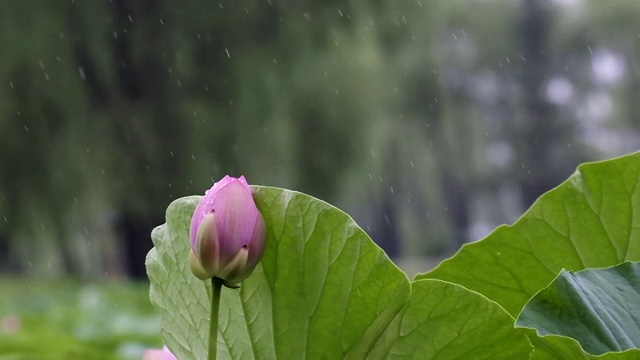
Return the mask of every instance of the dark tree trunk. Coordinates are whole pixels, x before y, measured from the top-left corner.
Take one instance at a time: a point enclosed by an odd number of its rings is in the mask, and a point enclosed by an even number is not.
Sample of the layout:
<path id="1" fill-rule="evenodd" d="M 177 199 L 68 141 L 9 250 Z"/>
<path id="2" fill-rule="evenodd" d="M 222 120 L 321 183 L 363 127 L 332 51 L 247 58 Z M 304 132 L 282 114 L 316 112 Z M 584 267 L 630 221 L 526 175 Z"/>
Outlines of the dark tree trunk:
<path id="1" fill-rule="evenodd" d="M 13 252 L 11 248 L 11 241 L 8 235 L 0 232 L 0 272 L 17 272 L 21 270 L 19 264 L 15 260 Z"/>
<path id="2" fill-rule="evenodd" d="M 97 66 L 87 46 L 87 31 L 81 20 L 85 18 L 79 13 L 77 4 L 70 3 L 67 13 L 67 18 L 71 34 L 72 50 L 74 61 L 78 68 L 79 75 L 84 82 L 89 98 L 90 105 L 96 109 L 105 110 L 108 102 L 108 93 L 105 87 L 99 79 Z"/>
<path id="3" fill-rule="evenodd" d="M 519 147 L 519 156 L 524 168 L 521 172 L 521 185 L 523 200 L 528 207 L 541 195 L 560 182 L 564 174 L 559 173 L 558 169 L 553 169 L 553 144 L 557 142 L 561 136 L 555 120 L 556 110 L 553 105 L 544 100 L 540 94 L 551 69 L 548 51 L 548 39 L 550 15 L 547 5 L 537 0 L 527 0 L 523 6 L 522 15 L 518 24 L 521 39 L 523 56 L 526 60 L 526 65 L 523 69 L 521 76 L 526 95 L 524 103 L 525 114 L 522 126 L 522 132 L 518 138 L 525 140 Z"/>
<path id="4" fill-rule="evenodd" d="M 455 177 L 443 172 L 442 179 L 444 192 L 445 194 L 444 201 L 446 208 L 446 212 L 454 227 L 453 229 L 455 245 L 456 250 L 468 241 L 467 234 L 470 224 L 468 201 L 468 196 L 463 190 L 463 185 Z"/>
<path id="5" fill-rule="evenodd" d="M 123 250 L 123 262 L 128 275 L 135 279 L 147 279 L 145 263 L 146 255 L 153 246 L 150 235 L 152 230 L 159 222 L 155 222 L 145 218 L 127 213 L 122 213 L 116 219 L 115 228 Z"/>

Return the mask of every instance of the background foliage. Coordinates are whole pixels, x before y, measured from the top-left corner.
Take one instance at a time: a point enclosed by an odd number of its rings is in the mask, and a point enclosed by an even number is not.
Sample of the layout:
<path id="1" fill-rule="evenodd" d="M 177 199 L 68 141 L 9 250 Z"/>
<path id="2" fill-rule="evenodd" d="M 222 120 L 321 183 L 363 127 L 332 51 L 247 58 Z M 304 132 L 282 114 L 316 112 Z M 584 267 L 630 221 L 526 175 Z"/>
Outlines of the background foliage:
<path id="1" fill-rule="evenodd" d="M 563 181 L 580 162 L 621 154 L 639 148 L 636 90 L 640 83 L 636 62 L 640 44 L 634 22 L 640 10 L 632 0 L 606 2 L 582 0 L 464 1 L 241 1 L 197 2 L 146 1 L 54 2 L 33 0 L 0 4 L 0 234 L 0 269 L 48 275 L 73 274 L 91 278 L 128 274 L 144 277 L 143 259 L 151 244 L 147 233 L 162 220 L 162 211 L 175 198 L 201 192 L 226 173 L 246 175 L 251 182 L 297 189 L 327 200 L 348 211 L 392 258 L 449 254 L 465 242 L 479 239 L 497 224 L 513 221 L 542 193 Z"/>

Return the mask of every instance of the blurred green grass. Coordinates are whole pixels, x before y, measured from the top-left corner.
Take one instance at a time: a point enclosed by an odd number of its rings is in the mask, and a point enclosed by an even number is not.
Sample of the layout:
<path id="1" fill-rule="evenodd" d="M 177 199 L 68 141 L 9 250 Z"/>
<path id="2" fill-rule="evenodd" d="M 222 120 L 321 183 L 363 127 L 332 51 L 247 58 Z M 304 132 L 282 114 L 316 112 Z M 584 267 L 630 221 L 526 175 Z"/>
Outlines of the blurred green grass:
<path id="1" fill-rule="evenodd" d="M 1 277 L 0 282 L 0 360 L 56 359 L 140 359 L 145 348 L 161 346 L 160 327 L 160 318 L 154 311 L 148 299 L 148 284 L 144 283 L 112 282 L 108 283 L 84 283 L 70 280 L 56 281 L 35 280 L 31 278 L 11 278 Z M 9 323 L 15 322 L 16 316 L 19 320 L 18 330 L 12 329 Z"/>

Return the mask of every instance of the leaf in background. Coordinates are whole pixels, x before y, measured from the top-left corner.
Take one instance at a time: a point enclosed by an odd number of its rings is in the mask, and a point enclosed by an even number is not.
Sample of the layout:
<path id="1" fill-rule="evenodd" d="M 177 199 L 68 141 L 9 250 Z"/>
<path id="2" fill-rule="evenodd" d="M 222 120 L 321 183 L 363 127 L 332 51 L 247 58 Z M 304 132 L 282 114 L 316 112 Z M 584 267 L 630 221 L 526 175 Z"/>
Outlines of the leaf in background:
<path id="1" fill-rule="evenodd" d="M 590 354 L 584 351 L 576 339 L 558 335 L 552 335 L 538 336 L 535 329 L 525 328 L 521 328 L 527 330 L 527 334 L 531 340 L 534 350 L 531 355 L 531 360 L 640 360 L 640 352 L 636 349 L 620 352 L 612 352 L 598 356 Z"/>
<path id="2" fill-rule="evenodd" d="M 627 261 L 640 261 L 640 191 L 636 191 L 640 183 L 640 152 L 613 160 L 584 164 L 566 181 L 558 187 L 545 194 L 512 226 L 501 226 L 482 241 L 465 245 L 455 256 L 443 262 L 431 272 L 417 275 L 417 279 L 433 278 L 453 282 L 480 293 L 499 303 L 514 317 L 521 311 L 527 301 L 540 290 L 545 287 L 564 269 L 575 271 L 591 267 L 608 267 Z"/>
<path id="3" fill-rule="evenodd" d="M 640 191 L 636 191 L 640 183 L 640 152 L 611 160 L 581 165 L 571 177 L 558 187 L 545 194 L 512 226 L 501 226 L 482 241 L 466 245 L 453 257 L 443 262 L 431 272 L 418 275 L 416 279 L 439 279 L 456 283 L 482 294 L 502 305 L 512 316 L 517 316 L 530 298 L 550 283 L 563 268 L 574 271 L 592 267 L 608 267 L 627 261 L 640 261 Z M 576 359 L 587 359 L 592 357 L 585 353 L 578 354 L 579 347 L 569 339 L 555 336 L 538 337 L 533 333 L 528 333 L 535 348 L 532 358 L 552 358 L 565 359 L 567 354 L 574 354 Z"/>
<path id="4" fill-rule="evenodd" d="M 566 336 L 577 340 L 586 351 L 592 354 L 599 355 L 609 352 L 630 350 L 640 348 L 640 263 L 625 263 L 608 269 L 592 269 L 576 272 L 563 271 L 548 287 L 542 290 L 529 301 L 518 318 L 516 326 L 534 328 L 542 335 L 553 334 Z"/>
<path id="5" fill-rule="evenodd" d="M 514 319 L 499 306 L 480 295 L 454 284 L 433 280 L 410 283 L 408 279 L 352 220 L 348 215 L 324 202 L 296 192 L 273 188 L 253 187 L 254 197 L 267 225 L 267 245 L 262 262 L 238 290 L 222 289 L 218 352 L 221 359 L 275 359 L 322 358 L 379 359 L 417 356 L 431 358 L 438 356 L 443 359 L 472 354 L 481 359 L 528 359 L 531 346 L 524 332 L 513 328 Z M 152 234 L 155 247 L 147 256 L 147 268 L 151 284 L 150 298 L 161 312 L 163 320 L 162 332 L 167 344 L 180 359 L 203 359 L 206 354 L 210 285 L 192 275 L 188 265 L 190 219 L 199 198 L 194 196 L 175 200 L 167 209 L 167 223 L 155 229 Z"/>

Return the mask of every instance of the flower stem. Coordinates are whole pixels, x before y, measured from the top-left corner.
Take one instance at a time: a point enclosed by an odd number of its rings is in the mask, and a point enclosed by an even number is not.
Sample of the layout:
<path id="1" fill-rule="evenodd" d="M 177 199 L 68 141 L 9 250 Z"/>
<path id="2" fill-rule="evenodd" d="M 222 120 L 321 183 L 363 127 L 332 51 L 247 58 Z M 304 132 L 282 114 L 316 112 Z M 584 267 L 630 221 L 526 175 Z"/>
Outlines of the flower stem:
<path id="1" fill-rule="evenodd" d="M 208 360 L 216 360 L 217 350 L 217 340 L 218 318 L 220 299 L 221 292 L 223 281 L 217 277 L 213 277 L 211 280 L 213 290 L 211 302 L 211 309 L 210 320 L 209 337 Z"/>

